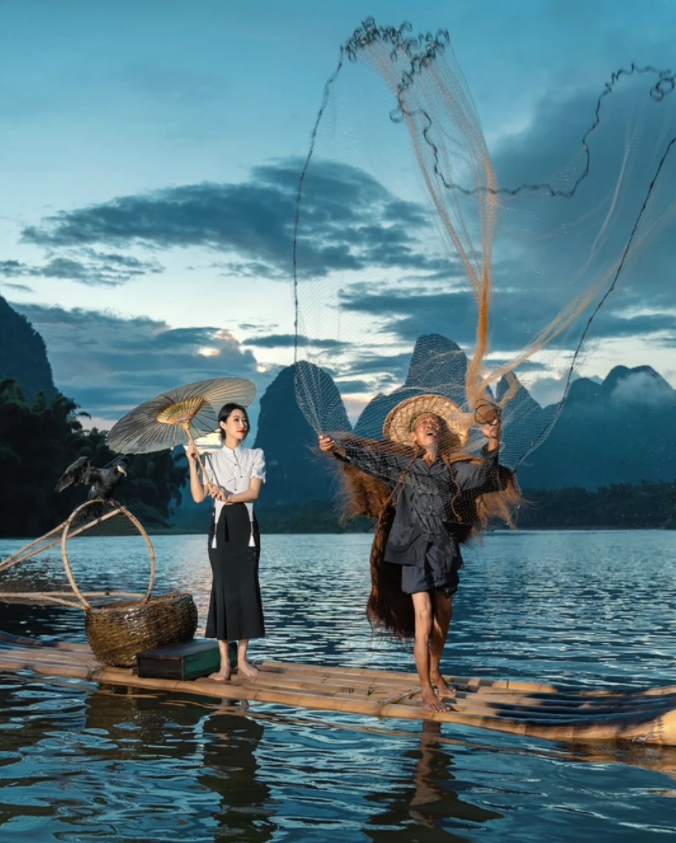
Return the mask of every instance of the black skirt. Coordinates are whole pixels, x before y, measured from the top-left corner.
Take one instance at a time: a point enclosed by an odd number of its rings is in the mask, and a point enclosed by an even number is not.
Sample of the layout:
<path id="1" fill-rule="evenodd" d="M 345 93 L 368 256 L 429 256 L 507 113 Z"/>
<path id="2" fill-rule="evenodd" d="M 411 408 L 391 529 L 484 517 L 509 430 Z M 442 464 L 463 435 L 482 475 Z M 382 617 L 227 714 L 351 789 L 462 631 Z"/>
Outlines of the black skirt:
<path id="1" fill-rule="evenodd" d="M 251 527 L 248 510 L 244 503 L 222 506 L 217 526 L 212 522 L 209 538 L 209 558 L 213 573 L 212 588 L 205 637 L 228 641 L 263 637 L 265 632 L 258 573 L 260 550 L 260 537 L 257 523 L 254 518 L 253 527 L 255 546 L 249 546 Z M 216 536 L 215 548 L 213 546 L 214 528 Z"/>

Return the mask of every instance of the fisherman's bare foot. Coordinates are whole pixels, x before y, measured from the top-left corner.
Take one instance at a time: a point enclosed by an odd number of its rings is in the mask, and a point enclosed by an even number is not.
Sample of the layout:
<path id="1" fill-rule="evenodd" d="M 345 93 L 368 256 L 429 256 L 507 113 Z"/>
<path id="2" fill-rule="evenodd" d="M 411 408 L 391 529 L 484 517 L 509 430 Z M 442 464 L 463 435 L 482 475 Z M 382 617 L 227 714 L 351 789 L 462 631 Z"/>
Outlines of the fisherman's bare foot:
<path id="1" fill-rule="evenodd" d="M 252 678 L 258 675 L 259 672 L 257 668 L 256 668 L 247 661 L 239 661 L 238 664 L 239 673 L 247 677 Z"/>
<path id="2" fill-rule="evenodd" d="M 432 685 L 436 686 L 438 690 L 438 694 L 441 699 L 448 697 L 452 698 L 456 696 L 456 689 L 448 685 L 443 676 L 439 675 L 436 677 L 430 677 Z"/>
<path id="3" fill-rule="evenodd" d="M 424 711 L 439 712 L 448 711 L 446 707 L 437 696 L 434 691 L 431 689 L 421 691 L 422 707 Z"/>

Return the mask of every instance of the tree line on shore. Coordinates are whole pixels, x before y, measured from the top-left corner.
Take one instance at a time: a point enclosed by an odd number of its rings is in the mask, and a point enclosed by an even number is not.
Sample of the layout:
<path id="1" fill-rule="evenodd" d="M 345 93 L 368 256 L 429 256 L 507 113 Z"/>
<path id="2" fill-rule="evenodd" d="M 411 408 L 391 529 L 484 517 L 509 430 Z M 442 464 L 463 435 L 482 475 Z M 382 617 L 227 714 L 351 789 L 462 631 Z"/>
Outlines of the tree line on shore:
<path id="1" fill-rule="evenodd" d="M 676 529 L 676 482 L 645 481 L 638 483 L 617 483 L 592 491 L 582 488 L 543 489 L 524 492 L 525 503 L 521 508 L 518 519 L 518 527 L 522 529 L 606 529 Z"/>
<path id="2" fill-rule="evenodd" d="M 87 489 L 80 487 L 57 493 L 54 486 L 65 468 L 80 456 L 87 456 L 96 467 L 103 467 L 116 456 L 105 444 L 105 432 L 94 429 L 84 430 L 78 405 L 59 392 L 49 399 L 41 392 L 30 403 L 15 379 L 0 379 L 0 537 L 32 537 L 41 535 L 64 521 L 75 507 L 86 499 Z M 676 482 L 650 482 L 612 484 L 594 491 L 580 488 L 526 490 L 516 526 L 522 529 L 676 529 Z M 169 450 L 129 458 L 129 473 L 116 492 L 116 499 L 128 506 L 150 531 L 207 532 L 211 507 L 181 510 L 181 491 L 188 476 L 184 455 L 174 457 Z M 309 533 L 370 532 L 374 523 L 367 517 L 344 523 L 332 502 L 309 501 L 291 505 L 265 505 L 265 491 L 256 510 L 263 533 Z"/>
<path id="3" fill-rule="evenodd" d="M 580 488 L 545 489 L 524 491 L 524 500 L 516 520 L 516 528 L 523 530 L 546 529 L 676 529 L 676 482 L 643 482 L 615 484 L 592 491 Z M 364 517 L 344 522 L 334 505 L 321 501 L 311 501 L 304 504 L 265 506 L 264 493 L 257 507 L 257 515 L 262 533 L 312 533 L 373 532 L 375 520 Z M 208 510 L 194 509 L 178 513 L 179 519 L 173 528 L 178 532 L 207 532 L 210 514 Z"/>
<path id="4" fill-rule="evenodd" d="M 80 412 L 77 404 L 59 392 L 49 399 L 41 391 L 29 402 L 15 378 L 0 379 L 0 537 L 35 537 L 45 533 L 64 521 L 75 507 L 86 500 L 88 490 L 82 486 L 70 488 L 59 494 L 55 490 L 56 482 L 65 469 L 78 457 L 87 456 L 95 467 L 103 467 L 116 456 L 105 444 L 106 433 L 95 428 L 84 430 L 81 420 L 86 414 Z M 125 504 L 149 528 L 169 528 L 172 508 L 181 502 L 181 489 L 188 474 L 185 465 L 179 465 L 169 450 L 152 454 L 129 457 L 128 475 L 116 491 L 115 498 Z"/>

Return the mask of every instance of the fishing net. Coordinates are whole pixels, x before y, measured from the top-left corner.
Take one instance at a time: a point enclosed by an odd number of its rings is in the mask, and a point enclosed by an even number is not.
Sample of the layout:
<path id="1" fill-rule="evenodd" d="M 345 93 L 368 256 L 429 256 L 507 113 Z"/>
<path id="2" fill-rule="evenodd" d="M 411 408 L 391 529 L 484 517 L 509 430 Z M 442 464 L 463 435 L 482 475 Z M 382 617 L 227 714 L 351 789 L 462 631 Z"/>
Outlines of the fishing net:
<path id="1" fill-rule="evenodd" d="M 316 432 L 347 432 L 343 403 L 356 436 L 382 442 L 386 415 L 402 400 L 429 392 L 448 397 L 458 405 L 456 422 L 468 430 L 462 452 L 476 456 L 485 442 L 477 424 L 485 404 L 498 406 L 502 417 L 501 464 L 514 469 L 544 441 L 560 413 L 570 385 L 592 357 L 612 363 L 660 346 L 666 358 L 675 303 L 664 277 L 669 268 L 667 247 L 673 232 L 676 120 L 673 75 L 650 67 L 630 66 L 613 74 L 601 90 L 549 96 L 523 130 L 496 136 L 491 150 L 446 31 L 412 38 L 409 28 L 380 27 L 368 19 L 342 47 L 338 68 L 328 81 L 299 184 L 294 244 L 294 274 L 296 305 L 296 388 L 299 405 Z"/>
<path id="2" fill-rule="evenodd" d="M 80 608 L 90 605 L 100 605 L 112 598 L 144 598 L 152 588 L 155 566 L 155 553 L 151 541 L 141 523 L 124 507 L 112 501 L 94 500 L 86 503 L 76 509 L 68 520 L 41 537 L 18 549 L 0 563 L 0 601 L 36 604 L 56 604 Z M 150 577 L 150 588 L 145 591 Z"/>
<path id="3" fill-rule="evenodd" d="M 668 245 L 673 235 L 676 124 L 673 74 L 633 64 L 614 73 L 601 89 L 549 94 L 523 125 L 485 137 L 476 108 L 445 31 L 413 38 L 409 27 L 380 27 L 370 18 L 344 43 L 336 70 L 327 82 L 298 187 L 293 249 L 296 314 L 296 390 L 298 403 L 315 432 L 334 437 L 335 454 L 344 465 L 351 511 L 378 517 L 371 558 L 372 590 L 368 611 L 372 620 L 403 636 L 413 633 L 410 597 L 401 598 L 401 566 L 387 566 L 406 543 L 426 539 L 440 553 L 445 529 L 457 543 L 493 523 L 510 523 L 520 498 L 513 472 L 543 443 L 561 412 L 572 381 L 595 360 L 611 365 L 640 357 L 646 348 L 668 355 L 676 305 L 664 274 L 670 271 Z M 432 411 L 438 415 L 437 453 L 445 465 L 433 482 L 419 466 L 422 450 L 410 439 L 420 415 Z M 500 457 L 486 449 L 487 422 L 501 421 Z M 396 548 L 391 538 L 400 510 L 411 528 L 399 525 Z"/>

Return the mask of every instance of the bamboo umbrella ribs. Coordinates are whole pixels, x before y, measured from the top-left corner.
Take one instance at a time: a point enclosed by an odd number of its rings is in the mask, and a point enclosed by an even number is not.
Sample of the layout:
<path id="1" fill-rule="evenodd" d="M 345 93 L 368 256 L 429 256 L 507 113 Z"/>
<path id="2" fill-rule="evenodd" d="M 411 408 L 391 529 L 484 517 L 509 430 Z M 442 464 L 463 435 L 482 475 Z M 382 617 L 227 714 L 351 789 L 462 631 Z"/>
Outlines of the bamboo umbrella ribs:
<path id="1" fill-rule="evenodd" d="M 251 381 L 240 378 L 217 378 L 193 383 L 173 389 L 146 402 L 131 411 L 117 422 L 109 432 L 107 442 L 112 450 L 125 454 L 149 453 L 187 444 L 195 447 L 194 436 L 200 436 L 218 429 L 218 408 L 230 401 L 248 407 L 255 398 L 256 388 Z M 210 492 L 214 489 L 206 475 L 203 463 L 198 450 L 198 461 Z"/>

